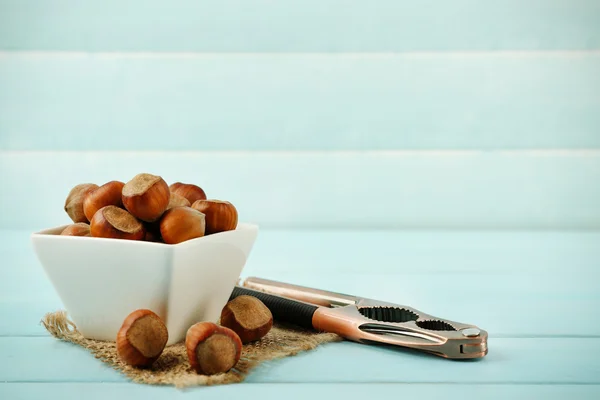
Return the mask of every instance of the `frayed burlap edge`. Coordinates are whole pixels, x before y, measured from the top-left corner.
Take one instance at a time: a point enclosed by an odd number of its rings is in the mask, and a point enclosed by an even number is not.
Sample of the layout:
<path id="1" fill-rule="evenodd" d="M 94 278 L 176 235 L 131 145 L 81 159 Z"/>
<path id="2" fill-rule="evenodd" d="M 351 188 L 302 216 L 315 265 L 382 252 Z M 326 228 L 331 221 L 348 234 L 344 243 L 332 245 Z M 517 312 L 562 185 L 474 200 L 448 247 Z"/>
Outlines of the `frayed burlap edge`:
<path id="1" fill-rule="evenodd" d="M 66 311 L 58 311 L 45 315 L 41 322 L 48 332 L 57 339 L 76 344 L 87 349 L 96 357 L 125 375 L 133 381 L 138 383 L 162 385 L 173 385 L 180 388 L 191 386 L 226 384 L 242 382 L 252 369 L 264 362 L 294 355 L 300 352 L 311 350 L 322 344 L 342 340 L 338 335 L 327 333 L 318 333 L 276 324 L 264 338 L 257 342 L 244 345 L 241 358 L 234 369 L 226 373 L 209 376 L 205 375 L 200 375 L 190 368 L 185 348 L 183 343 L 168 346 L 157 361 L 149 368 L 142 369 L 130 366 L 122 362 L 116 354 L 116 343 L 84 338 L 75 325 L 68 317 Z"/>

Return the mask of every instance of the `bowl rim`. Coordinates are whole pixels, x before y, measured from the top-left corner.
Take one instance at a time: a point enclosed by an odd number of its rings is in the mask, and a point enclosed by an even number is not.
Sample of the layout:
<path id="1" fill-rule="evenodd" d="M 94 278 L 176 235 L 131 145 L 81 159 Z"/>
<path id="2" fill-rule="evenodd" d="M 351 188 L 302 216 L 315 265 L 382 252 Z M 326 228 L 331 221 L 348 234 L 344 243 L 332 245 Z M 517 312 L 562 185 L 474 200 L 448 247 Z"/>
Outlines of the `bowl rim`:
<path id="1" fill-rule="evenodd" d="M 118 243 L 129 244 L 132 246 L 148 246 L 173 248 L 174 247 L 181 247 L 190 245 L 204 241 L 208 238 L 215 237 L 225 237 L 230 235 L 237 231 L 249 231 L 253 230 L 258 231 L 259 227 L 257 224 L 247 223 L 238 223 L 236 229 L 212 234 L 189 240 L 176 244 L 169 244 L 158 242 L 152 242 L 141 240 L 131 240 L 108 238 L 60 235 L 61 231 L 73 224 L 69 224 L 41 230 L 31 234 L 31 239 L 39 238 L 43 237 L 48 240 L 70 240 L 75 242 L 82 241 L 90 241 L 101 243 Z"/>

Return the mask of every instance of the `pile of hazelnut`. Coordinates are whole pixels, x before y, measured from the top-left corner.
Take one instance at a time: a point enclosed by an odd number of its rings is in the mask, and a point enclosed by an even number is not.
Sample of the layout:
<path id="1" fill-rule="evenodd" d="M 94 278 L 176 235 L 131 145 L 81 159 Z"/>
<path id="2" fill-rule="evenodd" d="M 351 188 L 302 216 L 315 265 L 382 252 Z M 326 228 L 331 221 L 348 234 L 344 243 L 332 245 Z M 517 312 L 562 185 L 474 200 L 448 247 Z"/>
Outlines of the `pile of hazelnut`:
<path id="1" fill-rule="evenodd" d="M 272 312 L 258 299 L 251 296 L 242 295 L 228 302 L 221 312 L 221 326 L 211 322 L 199 322 L 190 327 L 187 332 L 185 342 L 188 359 L 191 367 L 198 373 L 208 375 L 227 372 L 236 365 L 241 356 L 242 344 L 250 343 L 262 339 L 270 330 L 273 323 Z M 127 316 L 117 335 L 117 352 L 122 361 L 129 365 L 137 367 L 149 367 L 160 357 L 168 340 L 168 332 L 165 325 L 158 315 L 148 309 L 141 309 L 133 312 Z"/>
<path id="2" fill-rule="evenodd" d="M 217 200 L 208 200 L 203 189 L 195 185 L 178 182 L 169 186 L 160 176 L 144 173 L 140 173 L 128 182 L 111 181 L 101 186 L 90 183 L 77 185 L 71 190 L 65 202 L 65 210 L 74 223 L 63 230 L 61 235 L 82 236 L 163 242 L 167 244 L 175 244 L 206 235 L 235 229 L 238 221 L 237 210 L 230 202 Z"/>

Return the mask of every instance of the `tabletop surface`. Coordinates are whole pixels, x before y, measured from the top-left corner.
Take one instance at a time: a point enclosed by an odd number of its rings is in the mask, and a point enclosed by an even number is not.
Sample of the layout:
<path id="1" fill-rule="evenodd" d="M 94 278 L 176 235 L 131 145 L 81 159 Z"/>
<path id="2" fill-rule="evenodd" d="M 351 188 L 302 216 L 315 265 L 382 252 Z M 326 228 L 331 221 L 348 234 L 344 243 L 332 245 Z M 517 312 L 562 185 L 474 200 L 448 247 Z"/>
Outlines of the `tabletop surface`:
<path id="1" fill-rule="evenodd" d="M 450 395 L 484 396 L 488 398 L 528 397 L 533 398 L 592 398 L 600 396 L 600 320 L 596 317 L 600 304 L 600 232 L 590 231 L 527 232 L 523 231 L 458 231 L 262 230 L 242 276 L 257 276 L 364 296 L 407 305 L 444 318 L 473 323 L 489 331 L 489 355 L 480 361 L 457 362 L 422 354 L 343 342 L 324 345 L 316 350 L 262 365 L 250 374 L 244 383 L 218 387 L 202 387 L 183 390 L 134 384 L 96 359 L 85 350 L 49 337 L 39 322 L 44 313 L 62 308 L 61 303 L 33 253 L 28 230 L 1 230 L 0 249 L 4 257 L 0 274 L 0 399 L 72 397 L 126 399 L 136 395 L 151 399 L 174 398 L 230 398 L 234 395 L 259 396 L 264 399 L 286 397 L 331 396 L 351 398 L 399 393 L 429 398 Z"/>

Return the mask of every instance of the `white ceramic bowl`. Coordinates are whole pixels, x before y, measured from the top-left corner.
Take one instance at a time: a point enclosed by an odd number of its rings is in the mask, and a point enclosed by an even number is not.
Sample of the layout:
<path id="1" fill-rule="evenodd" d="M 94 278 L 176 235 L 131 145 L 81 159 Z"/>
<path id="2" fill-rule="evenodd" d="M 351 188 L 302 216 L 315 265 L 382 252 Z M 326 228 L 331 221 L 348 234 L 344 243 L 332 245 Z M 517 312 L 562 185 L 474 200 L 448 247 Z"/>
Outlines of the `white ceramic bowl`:
<path id="1" fill-rule="evenodd" d="M 199 321 L 217 321 L 242 271 L 258 233 L 258 226 L 249 224 L 239 224 L 236 230 L 211 235 L 191 240 L 175 245 L 138 241 L 83 237 L 59 236 L 64 226 L 32 234 L 33 247 L 41 263 L 78 330 L 87 338 L 115 341 L 117 333 L 125 317 L 134 310 L 143 308 L 152 310 L 164 320 L 169 333 L 169 345 L 183 340 L 189 327 Z"/>

